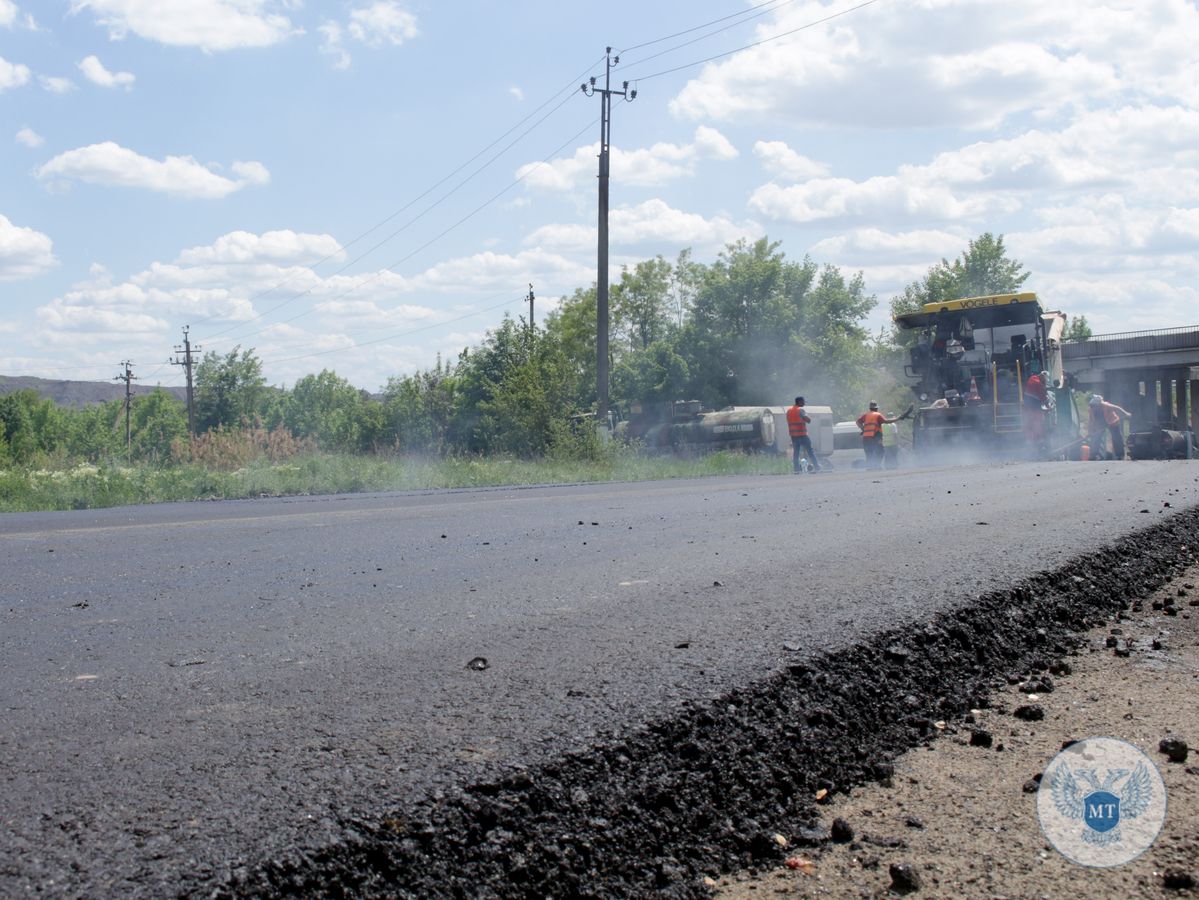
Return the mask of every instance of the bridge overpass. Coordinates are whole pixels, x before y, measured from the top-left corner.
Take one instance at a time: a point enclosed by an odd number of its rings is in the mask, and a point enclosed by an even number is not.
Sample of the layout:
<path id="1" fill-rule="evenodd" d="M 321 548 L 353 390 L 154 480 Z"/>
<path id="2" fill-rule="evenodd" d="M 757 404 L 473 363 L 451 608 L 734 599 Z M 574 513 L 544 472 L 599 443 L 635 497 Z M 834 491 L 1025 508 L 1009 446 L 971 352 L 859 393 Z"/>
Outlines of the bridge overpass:
<path id="1" fill-rule="evenodd" d="M 1066 341 L 1062 343 L 1063 368 L 1073 376 L 1076 387 L 1098 393 L 1129 410 L 1133 416 L 1133 429 L 1168 423 L 1179 429 L 1194 429 L 1199 419 L 1199 325 L 1175 328 L 1096 335 L 1081 341 Z"/>

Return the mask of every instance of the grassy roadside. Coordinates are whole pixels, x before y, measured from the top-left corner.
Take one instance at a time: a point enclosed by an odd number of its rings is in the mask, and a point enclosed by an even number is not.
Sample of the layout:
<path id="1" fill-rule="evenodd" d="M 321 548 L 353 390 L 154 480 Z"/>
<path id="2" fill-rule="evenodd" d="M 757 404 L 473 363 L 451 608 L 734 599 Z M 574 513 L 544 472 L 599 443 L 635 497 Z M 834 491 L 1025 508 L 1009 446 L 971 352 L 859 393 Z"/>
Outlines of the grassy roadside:
<path id="1" fill-rule="evenodd" d="M 631 481 L 741 474 L 782 474 L 790 470 L 785 457 L 722 452 L 690 459 L 638 455 L 632 452 L 617 452 L 595 461 L 555 460 L 534 461 L 505 458 L 456 458 L 437 460 L 397 457 L 309 454 L 278 462 L 261 460 L 231 471 L 194 464 L 160 466 L 119 464 L 81 465 L 51 469 L 0 469 L 0 512 L 87 509 L 161 502 L 400 490 L 600 481 Z"/>

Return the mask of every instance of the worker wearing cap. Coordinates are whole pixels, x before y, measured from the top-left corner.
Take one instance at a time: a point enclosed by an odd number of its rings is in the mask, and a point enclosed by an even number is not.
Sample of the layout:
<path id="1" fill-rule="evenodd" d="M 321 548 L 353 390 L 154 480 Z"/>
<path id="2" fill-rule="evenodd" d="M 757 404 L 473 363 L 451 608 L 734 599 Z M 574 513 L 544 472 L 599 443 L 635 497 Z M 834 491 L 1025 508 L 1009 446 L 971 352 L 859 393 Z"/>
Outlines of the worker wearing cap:
<path id="1" fill-rule="evenodd" d="M 1122 460 L 1125 456 L 1122 419 L 1131 418 L 1131 414 L 1120 406 L 1106 401 L 1101 395 L 1093 394 L 1088 402 L 1090 413 L 1088 439 L 1092 452 L 1092 458 L 1099 458 L 1098 449 L 1105 444 L 1104 430 L 1110 433 L 1113 459 Z"/>
<path id="2" fill-rule="evenodd" d="M 899 421 L 907 415 L 910 411 L 900 416 L 892 417 L 886 417 L 879 410 L 877 402 L 871 401 L 867 412 L 858 417 L 856 422 L 862 434 L 863 447 L 866 460 L 866 469 L 881 469 L 883 465 L 884 454 L 882 425 Z"/>
<path id="3" fill-rule="evenodd" d="M 796 396 L 794 405 L 787 410 L 787 422 L 793 450 L 793 466 L 795 474 L 801 472 L 801 452 L 805 452 L 814 472 L 820 472 L 820 466 L 813 449 L 807 428 L 811 420 L 804 410 L 805 401 L 803 396 Z"/>

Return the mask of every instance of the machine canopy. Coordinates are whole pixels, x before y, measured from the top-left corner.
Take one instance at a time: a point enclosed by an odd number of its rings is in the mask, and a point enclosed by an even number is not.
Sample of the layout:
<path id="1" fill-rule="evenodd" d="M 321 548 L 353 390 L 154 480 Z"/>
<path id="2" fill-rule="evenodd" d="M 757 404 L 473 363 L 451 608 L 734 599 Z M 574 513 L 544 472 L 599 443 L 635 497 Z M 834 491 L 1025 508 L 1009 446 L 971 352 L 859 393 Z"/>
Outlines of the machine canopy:
<path id="1" fill-rule="evenodd" d="M 1034 323 L 1040 319 L 1042 310 L 1035 293 L 1025 292 L 966 298 L 923 305 L 920 311 L 898 315 L 893 319 L 899 327 L 905 329 L 925 328 L 935 324 L 940 313 L 945 312 L 945 317 L 956 320 L 964 315 L 968 317 L 973 328 L 984 329 Z"/>

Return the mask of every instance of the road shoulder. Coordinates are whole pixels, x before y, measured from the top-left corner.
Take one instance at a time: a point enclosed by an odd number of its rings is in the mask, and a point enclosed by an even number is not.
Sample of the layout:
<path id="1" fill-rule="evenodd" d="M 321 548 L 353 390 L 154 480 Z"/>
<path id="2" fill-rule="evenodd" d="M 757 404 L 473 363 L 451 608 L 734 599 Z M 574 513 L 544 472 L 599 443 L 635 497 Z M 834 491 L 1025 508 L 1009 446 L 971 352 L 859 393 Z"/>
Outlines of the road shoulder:
<path id="1" fill-rule="evenodd" d="M 844 898 L 893 895 L 892 866 L 907 866 L 918 875 L 920 895 L 972 898 L 1097 896 L 1195 896 L 1187 881 L 1199 878 L 1199 753 L 1192 750 L 1186 762 L 1172 762 L 1158 748 L 1168 736 L 1199 742 L 1199 566 L 1174 579 L 1088 634 L 1084 645 L 1063 660 L 1069 672 L 1008 672 L 1009 685 L 992 696 L 989 708 L 971 713 L 964 721 L 945 723 L 940 737 L 897 758 L 891 783 L 866 785 L 820 806 L 822 828 L 807 832 L 816 845 L 787 847 L 791 867 L 725 877 L 716 884 L 718 895 L 728 900 L 771 895 Z M 1068 861 L 1048 842 L 1037 817 L 1036 781 L 1066 742 L 1104 736 L 1129 742 L 1151 757 L 1162 777 L 1169 797 L 1165 823 L 1154 845 L 1129 864 L 1111 868 L 1087 868 Z M 1029 722 L 1013 715 L 1023 706 L 1040 706 L 1045 718 Z M 1028 695 L 1029 680 L 1047 675 L 1052 690 Z M 839 843 L 825 836 L 837 819 Z"/>

